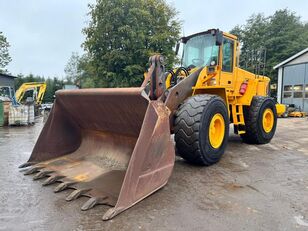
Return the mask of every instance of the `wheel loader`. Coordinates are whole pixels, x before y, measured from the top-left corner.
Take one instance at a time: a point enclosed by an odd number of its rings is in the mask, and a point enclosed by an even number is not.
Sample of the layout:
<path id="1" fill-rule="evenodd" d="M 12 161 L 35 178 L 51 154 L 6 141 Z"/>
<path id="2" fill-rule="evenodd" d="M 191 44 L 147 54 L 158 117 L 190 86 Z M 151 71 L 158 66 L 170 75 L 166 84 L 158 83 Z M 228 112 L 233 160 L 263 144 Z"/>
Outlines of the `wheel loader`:
<path id="1" fill-rule="evenodd" d="M 39 136 L 28 162 L 19 166 L 24 169 L 24 174 L 34 174 L 33 180 L 44 179 L 43 185 L 57 184 L 53 192 L 59 192 L 66 189 L 73 190 L 66 200 L 70 201 L 82 196 L 89 197 L 88 201 L 82 206 L 81 210 L 87 210 L 99 204 L 112 206 L 103 214 L 103 220 L 108 220 L 127 209 L 164 186 L 167 182 L 172 172 L 175 160 L 175 153 L 191 164 L 207 166 L 218 162 L 226 149 L 229 132 L 229 125 L 233 124 L 234 130 L 246 143 L 263 144 L 270 142 L 276 130 L 277 117 L 275 103 L 267 94 L 269 90 L 269 78 L 248 72 L 239 67 L 239 43 L 236 36 L 214 29 L 181 38 L 183 46 L 182 66 L 173 71 L 165 72 L 163 56 L 155 55 L 149 59 L 150 67 L 141 87 L 131 88 L 61 90 L 56 92 L 56 99 L 48 119 Z M 175 147 L 172 137 L 174 133 Z"/>

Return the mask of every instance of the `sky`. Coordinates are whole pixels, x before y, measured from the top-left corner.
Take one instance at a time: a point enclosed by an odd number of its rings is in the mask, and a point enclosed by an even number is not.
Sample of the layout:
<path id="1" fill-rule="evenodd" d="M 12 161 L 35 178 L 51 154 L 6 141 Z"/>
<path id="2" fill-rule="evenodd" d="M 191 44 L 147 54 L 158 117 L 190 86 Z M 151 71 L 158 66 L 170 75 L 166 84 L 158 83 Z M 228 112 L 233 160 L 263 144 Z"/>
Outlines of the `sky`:
<path id="1" fill-rule="evenodd" d="M 57 77 L 62 78 L 65 76 L 64 69 L 72 52 L 84 53 L 81 45 L 85 38 L 81 31 L 87 25 L 90 19 L 87 13 L 89 12 L 88 3 L 95 3 L 95 0 L 13 0 L 0 0 L 0 29 L 7 38 L 11 46 L 9 51 L 13 61 L 7 67 L 9 72 L 14 75 L 21 73 L 39 75 L 47 77 Z M 266 17 L 272 14 L 277 10 L 287 8 L 300 16 L 304 22 L 308 22 L 308 0 L 222 0 L 218 1 L 196 0 L 167 0 L 170 4 L 176 8 L 179 13 L 178 17 L 182 22 L 182 35 L 187 35 L 212 28 L 218 28 L 224 31 L 229 31 L 236 25 L 242 25 L 254 13 L 264 13 Z"/>

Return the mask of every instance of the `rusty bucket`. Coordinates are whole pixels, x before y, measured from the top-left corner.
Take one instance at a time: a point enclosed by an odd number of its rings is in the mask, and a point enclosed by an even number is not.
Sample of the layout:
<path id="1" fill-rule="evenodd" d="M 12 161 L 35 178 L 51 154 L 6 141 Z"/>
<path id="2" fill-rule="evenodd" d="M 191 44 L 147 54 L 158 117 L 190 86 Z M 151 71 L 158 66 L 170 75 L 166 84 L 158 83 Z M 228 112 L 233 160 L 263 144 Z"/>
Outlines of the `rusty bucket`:
<path id="1" fill-rule="evenodd" d="M 24 174 L 35 174 L 34 179 L 46 178 L 42 185 L 48 185 L 54 183 L 59 183 L 53 191 L 57 192 L 70 188 L 75 190 L 65 199 L 70 201 L 82 196 L 90 197 L 88 201 L 82 206 L 82 210 L 87 210 L 98 204 L 113 206 L 103 216 L 104 220 L 110 219 L 149 195 L 165 185 L 172 172 L 175 157 L 173 144 L 170 136 L 169 123 L 170 110 L 160 101 L 151 101 L 145 93 L 143 87 L 140 88 L 90 89 L 74 90 L 61 90 L 56 93 L 56 101 L 45 125 L 39 137 L 28 162 L 20 167 L 27 168 Z"/>

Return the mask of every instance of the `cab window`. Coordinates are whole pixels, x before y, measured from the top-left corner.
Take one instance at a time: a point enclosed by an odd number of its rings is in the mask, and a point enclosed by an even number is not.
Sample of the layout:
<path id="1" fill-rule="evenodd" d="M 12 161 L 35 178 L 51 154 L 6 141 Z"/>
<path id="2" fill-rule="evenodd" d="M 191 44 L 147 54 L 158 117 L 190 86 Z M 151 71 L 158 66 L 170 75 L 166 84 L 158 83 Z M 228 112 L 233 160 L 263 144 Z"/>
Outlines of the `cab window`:
<path id="1" fill-rule="evenodd" d="M 223 56 L 222 67 L 222 71 L 229 72 L 233 72 L 233 58 L 234 52 L 233 54 L 234 43 L 233 41 L 228 39 L 224 39 L 223 44 Z"/>
<path id="2" fill-rule="evenodd" d="M 216 41 L 214 36 L 210 34 L 204 34 L 196 36 L 195 36 L 191 38 L 185 43 L 184 48 L 184 54 L 183 58 L 182 63 L 184 67 L 200 67 L 204 66 L 217 65 L 218 62 L 219 46 L 216 45 Z"/>

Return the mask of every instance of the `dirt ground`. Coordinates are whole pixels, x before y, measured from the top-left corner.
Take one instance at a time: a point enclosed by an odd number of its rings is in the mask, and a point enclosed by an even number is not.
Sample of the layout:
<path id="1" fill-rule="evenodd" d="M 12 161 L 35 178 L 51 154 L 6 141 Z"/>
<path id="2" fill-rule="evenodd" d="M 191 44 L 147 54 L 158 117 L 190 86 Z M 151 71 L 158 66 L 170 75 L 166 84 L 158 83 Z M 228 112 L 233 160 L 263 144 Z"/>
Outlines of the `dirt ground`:
<path id="1" fill-rule="evenodd" d="M 270 144 L 264 145 L 251 145 L 243 144 L 238 136 L 231 135 L 226 152 L 219 163 L 210 167 L 196 167 L 189 165 L 181 159 L 177 158 L 173 174 L 166 187 L 160 190 L 112 220 L 105 222 L 100 218 L 109 207 L 100 205 L 88 211 L 81 211 L 80 208 L 87 198 L 81 198 L 72 202 L 66 202 L 65 197 L 72 191 L 68 190 L 57 194 L 53 193 L 54 184 L 43 188 L 39 182 L 33 181 L 31 176 L 24 176 L 17 166 L 27 161 L 42 126 L 41 122 L 31 127 L 0 128 L 0 230 L 148 230 L 293 230 L 308 230 L 308 118 L 279 119 L 276 135 Z"/>

